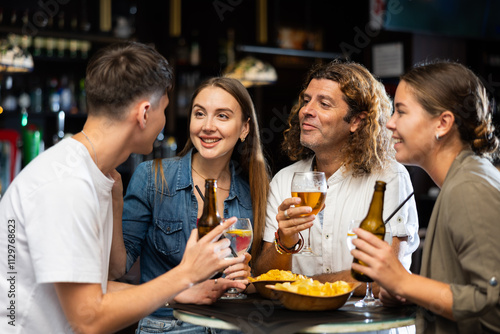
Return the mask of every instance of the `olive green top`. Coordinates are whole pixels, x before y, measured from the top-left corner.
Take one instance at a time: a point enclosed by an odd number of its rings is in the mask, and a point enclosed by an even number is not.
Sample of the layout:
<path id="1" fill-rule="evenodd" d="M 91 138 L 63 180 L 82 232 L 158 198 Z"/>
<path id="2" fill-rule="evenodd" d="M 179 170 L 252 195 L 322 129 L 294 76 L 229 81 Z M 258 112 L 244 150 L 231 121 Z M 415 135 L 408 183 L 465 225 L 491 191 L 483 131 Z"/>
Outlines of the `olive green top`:
<path id="1" fill-rule="evenodd" d="M 451 321 L 425 310 L 421 310 L 417 322 L 417 333 L 479 333 L 500 332 L 500 304 L 499 300 L 500 282 L 500 248 L 498 240 L 500 235 L 500 173 L 488 160 L 479 157 L 469 150 L 464 150 L 457 156 L 448 173 L 434 207 L 430 220 L 425 240 L 421 271 L 421 275 L 450 284 L 453 297 L 452 313 L 457 322 Z M 438 305 L 440 296 L 435 296 Z"/>

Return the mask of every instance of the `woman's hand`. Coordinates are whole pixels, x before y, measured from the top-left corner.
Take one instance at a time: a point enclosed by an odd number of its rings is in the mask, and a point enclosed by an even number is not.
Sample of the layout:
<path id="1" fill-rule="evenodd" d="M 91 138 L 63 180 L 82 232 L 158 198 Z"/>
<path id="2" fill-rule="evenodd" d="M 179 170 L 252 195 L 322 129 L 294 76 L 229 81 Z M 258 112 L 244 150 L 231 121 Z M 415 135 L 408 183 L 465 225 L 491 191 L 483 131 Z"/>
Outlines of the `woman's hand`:
<path id="1" fill-rule="evenodd" d="M 398 295 L 399 287 L 402 285 L 409 274 L 397 258 L 389 244 L 381 240 L 373 234 L 357 227 L 353 231 L 358 237 L 352 241 L 355 248 L 350 252 L 354 257 L 363 262 L 365 266 L 355 263 L 352 264 L 352 268 L 362 272 L 374 280 L 389 293 L 394 296 Z"/>
<path id="2" fill-rule="evenodd" d="M 230 279 L 237 280 L 235 279 L 240 280 L 246 284 L 248 283 L 248 282 L 247 278 L 251 276 L 251 269 L 249 265 L 247 264 L 249 263 L 251 259 L 251 255 L 248 253 L 244 253 L 245 259 L 242 263 L 240 263 L 230 266 L 224 270 L 225 278 Z"/>
<path id="3" fill-rule="evenodd" d="M 300 204 L 301 200 L 299 197 L 293 197 L 284 200 L 278 208 L 278 213 L 276 216 L 278 223 L 281 243 L 286 247 L 293 247 L 299 240 L 299 232 L 307 229 L 313 226 L 313 222 L 315 218 L 315 215 L 311 215 L 300 217 L 302 215 L 312 213 L 312 208 L 308 206 L 293 207 L 291 206 Z"/>
<path id="4" fill-rule="evenodd" d="M 233 287 L 238 289 L 245 290 L 246 285 L 240 281 L 235 281 L 224 278 L 220 278 L 213 280 L 208 280 L 198 284 L 182 292 L 175 297 L 174 301 L 179 303 L 202 304 L 211 304 L 213 303 L 224 294 L 226 290 Z"/>
<path id="5" fill-rule="evenodd" d="M 402 297 L 397 295 L 393 295 L 386 290 L 384 288 L 380 287 L 379 295 L 378 295 L 381 302 L 387 307 L 397 307 L 402 305 L 403 304 L 409 304 L 406 300 L 406 299 Z"/>

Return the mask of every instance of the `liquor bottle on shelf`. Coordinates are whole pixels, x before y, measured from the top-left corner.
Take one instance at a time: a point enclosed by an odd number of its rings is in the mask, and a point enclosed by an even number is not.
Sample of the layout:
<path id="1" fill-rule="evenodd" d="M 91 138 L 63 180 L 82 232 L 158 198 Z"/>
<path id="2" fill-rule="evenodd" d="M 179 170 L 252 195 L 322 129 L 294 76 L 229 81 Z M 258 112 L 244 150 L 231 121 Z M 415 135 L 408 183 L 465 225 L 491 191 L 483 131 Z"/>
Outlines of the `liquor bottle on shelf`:
<path id="1" fill-rule="evenodd" d="M 60 99 L 60 103 L 61 109 L 67 113 L 72 114 L 76 114 L 78 111 L 76 107 L 75 99 L 74 94 L 74 83 L 65 75 L 63 75 L 60 81 L 61 83 L 59 91 Z"/>
<path id="2" fill-rule="evenodd" d="M 57 26 L 58 30 L 64 31 L 65 29 L 66 24 L 65 23 L 65 15 L 64 11 L 60 11 L 58 15 L 58 21 Z"/>
<path id="3" fill-rule="evenodd" d="M 43 110 L 43 92 L 41 87 L 37 85 L 31 90 L 30 94 L 31 104 L 31 111 L 35 113 L 41 113 Z"/>
<path id="4" fill-rule="evenodd" d="M 190 55 L 190 62 L 191 66 L 198 66 L 200 63 L 200 47 L 198 38 L 198 32 L 196 29 L 192 34 L 191 46 Z"/>
<path id="5" fill-rule="evenodd" d="M 18 17 L 17 12 L 14 8 L 11 12 L 10 20 L 10 24 L 13 28 L 14 27 L 18 25 Z"/>
<path id="6" fill-rule="evenodd" d="M 16 111 L 18 107 L 18 103 L 13 87 L 13 77 L 9 75 L 9 76 L 6 77 L 4 82 L 2 95 L 3 95 L 1 102 L 4 112 L 11 112 Z"/>
<path id="7" fill-rule="evenodd" d="M 53 113 L 57 113 L 61 110 L 60 99 L 60 95 L 58 89 L 58 80 L 55 78 L 50 78 L 48 86 L 49 86 L 49 90 L 48 103 L 49 103 L 48 110 Z"/>
<path id="8" fill-rule="evenodd" d="M 67 40 L 63 38 L 59 38 L 58 40 L 57 38 L 57 55 L 59 58 L 63 58 L 66 57 L 66 51 L 68 42 Z"/>
<path id="9" fill-rule="evenodd" d="M 111 0 L 99 0 L 100 6 L 100 10 L 99 15 L 100 13 L 99 27 L 101 32 L 110 32 L 112 27 L 112 5 Z"/>
<path id="10" fill-rule="evenodd" d="M 23 13 L 21 17 L 20 24 L 23 28 L 26 27 L 27 27 L 29 19 L 29 9 L 26 9 Z"/>
<path id="11" fill-rule="evenodd" d="M 83 59 L 87 59 L 88 57 L 91 46 L 91 45 L 90 41 L 80 41 L 80 52 L 81 50 L 80 57 Z"/>
<path id="12" fill-rule="evenodd" d="M 46 40 L 44 37 L 36 36 L 33 41 L 34 48 L 33 49 L 33 56 L 37 57 L 38 56 L 42 56 L 44 52 L 44 49 L 46 45 Z"/>
<path id="13" fill-rule="evenodd" d="M 53 57 L 54 55 L 54 50 L 56 46 L 56 39 L 52 37 L 49 37 L 45 39 L 46 45 L 46 56 L 49 57 Z"/>
<path id="14" fill-rule="evenodd" d="M 73 59 L 78 57 L 79 41 L 75 39 L 71 39 L 70 41 L 69 39 L 69 57 Z"/>

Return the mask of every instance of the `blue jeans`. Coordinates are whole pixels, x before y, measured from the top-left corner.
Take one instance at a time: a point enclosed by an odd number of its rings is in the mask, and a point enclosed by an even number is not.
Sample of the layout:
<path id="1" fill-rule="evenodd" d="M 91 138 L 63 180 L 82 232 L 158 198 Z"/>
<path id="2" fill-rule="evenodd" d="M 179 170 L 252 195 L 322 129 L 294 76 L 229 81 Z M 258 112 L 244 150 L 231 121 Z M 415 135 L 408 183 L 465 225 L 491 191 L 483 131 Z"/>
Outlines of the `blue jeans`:
<path id="1" fill-rule="evenodd" d="M 206 327 L 198 326 L 193 324 L 187 323 L 177 319 L 173 318 L 163 318 L 151 316 L 147 316 L 139 321 L 138 326 L 136 330 L 136 334 L 161 333 L 175 333 L 210 334 L 231 334 L 242 333 L 237 331 L 217 329 Z"/>

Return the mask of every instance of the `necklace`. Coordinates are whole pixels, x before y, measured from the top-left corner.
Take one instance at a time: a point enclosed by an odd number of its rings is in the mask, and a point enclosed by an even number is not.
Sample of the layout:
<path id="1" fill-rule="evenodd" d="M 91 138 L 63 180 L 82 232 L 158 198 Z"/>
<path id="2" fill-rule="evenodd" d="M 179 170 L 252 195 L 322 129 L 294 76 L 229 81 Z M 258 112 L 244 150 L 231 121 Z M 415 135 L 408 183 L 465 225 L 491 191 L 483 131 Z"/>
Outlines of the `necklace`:
<path id="1" fill-rule="evenodd" d="M 97 160 L 98 162 L 97 158 L 96 151 L 92 142 L 89 138 L 82 129 L 81 132 L 85 137 L 90 144 L 94 154 L 94 159 L 97 166 Z"/>
<path id="2" fill-rule="evenodd" d="M 201 177 L 205 180 L 206 180 L 206 178 L 194 169 L 193 165 L 192 167 L 192 170 Z M 223 188 L 219 186 L 217 187 L 222 190 L 229 191 L 229 189 Z"/>

